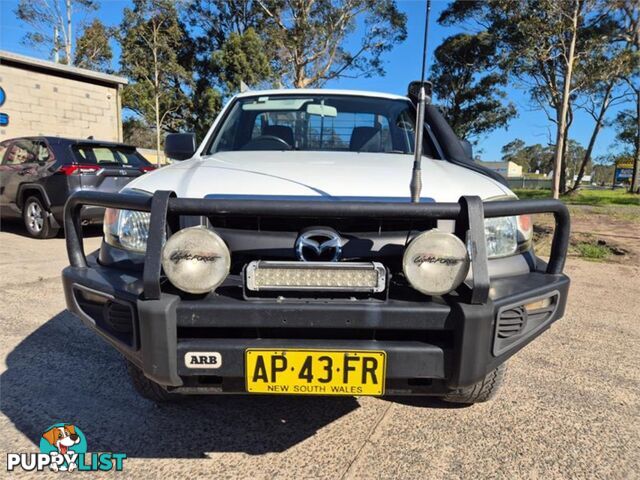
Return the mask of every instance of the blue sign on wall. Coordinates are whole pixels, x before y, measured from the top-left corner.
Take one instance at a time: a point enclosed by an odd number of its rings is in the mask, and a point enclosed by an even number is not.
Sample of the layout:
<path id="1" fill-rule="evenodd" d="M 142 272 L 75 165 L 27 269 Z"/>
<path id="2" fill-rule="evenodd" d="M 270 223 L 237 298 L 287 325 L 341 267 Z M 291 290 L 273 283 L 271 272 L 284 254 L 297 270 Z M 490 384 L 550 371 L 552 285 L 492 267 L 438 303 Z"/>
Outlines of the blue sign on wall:
<path id="1" fill-rule="evenodd" d="M 0 113 L 0 127 L 8 126 L 9 122 L 9 115 L 5 113 Z M 1 106 L 5 103 L 6 99 L 6 94 L 3 88 L 1 86 L 0 88 L 0 106 Z"/>

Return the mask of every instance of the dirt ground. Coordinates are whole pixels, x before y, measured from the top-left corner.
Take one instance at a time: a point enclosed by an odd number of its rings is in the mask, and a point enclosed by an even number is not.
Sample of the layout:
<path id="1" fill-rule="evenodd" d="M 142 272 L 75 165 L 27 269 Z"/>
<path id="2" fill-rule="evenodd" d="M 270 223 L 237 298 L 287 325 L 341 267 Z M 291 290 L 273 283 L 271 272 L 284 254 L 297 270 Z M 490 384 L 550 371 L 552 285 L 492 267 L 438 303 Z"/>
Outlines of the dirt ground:
<path id="1" fill-rule="evenodd" d="M 604 206 L 570 205 L 569 209 L 571 214 L 571 247 L 569 252 L 570 256 L 578 257 L 582 255 L 577 246 L 587 244 L 603 247 L 607 253 L 605 257 L 596 260 L 627 265 L 640 266 L 640 207 L 634 206 Z M 536 252 L 541 255 L 548 254 L 553 230 L 553 217 L 549 215 L 535 215 L 534 220 L 534 229 L 536 245 Z"/>
<path id="2" fill-rule="evenodd" d="M 605 478 L 624 479 L 640 477 L 640 321 L 640 266 L 634 262 L 606 263 L 570 258 L 566 270 L 573 281 L 565 317 L 511 360 L 503 391 L 491 402 L 461 409 L 434 401 L 349 398 L 234 397 L 190 399 L 183 404 L 159 407 L 136 396 L 128 382 L 119 356 L 65 310 L 59 271 L 67 264 L 63 238 L 37 242 L 21 235 L 18 228 L 0 233 L 0 352 L 4 360 L 0 378 L 0 457 L 6 461 L 6 452 L 37 452 L 41 432 L 54 422 L 67 421 L 79 425 L 87 436 L 89 451 L 127 452 L 123 473 L 107 475 L 122 478 L 370 478 Z M 611 228 L 602 225 L 574 222 L 576 229 L 586 228 L 610 234 Z M 636 246 L 639 233 L 621 224 L 620 231 Z M 87 240 L 88 250 L 100 244 L 96 234 Z M 44 473 L 31 476 L 42 479 L 53 475 Z"/>

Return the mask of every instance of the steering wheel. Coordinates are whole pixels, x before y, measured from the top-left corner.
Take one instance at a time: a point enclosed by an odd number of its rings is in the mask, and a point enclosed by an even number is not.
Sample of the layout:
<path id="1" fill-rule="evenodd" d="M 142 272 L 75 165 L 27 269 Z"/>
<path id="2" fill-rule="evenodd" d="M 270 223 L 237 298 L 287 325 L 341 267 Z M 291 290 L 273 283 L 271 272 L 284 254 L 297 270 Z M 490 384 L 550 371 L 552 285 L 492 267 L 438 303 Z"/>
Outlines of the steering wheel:
<path id="1" fill-rule="evenodd" d="M 242 150 L 248 150 L 252 149 L 263 150 L 278 150 L 282 149 L 287 150 L 291 150 L 293 147 L 290 145 L 283 139 L 279 137 L 272 135 L 261 135 L 251 140 L 246 144 L 242 148 Z"/>

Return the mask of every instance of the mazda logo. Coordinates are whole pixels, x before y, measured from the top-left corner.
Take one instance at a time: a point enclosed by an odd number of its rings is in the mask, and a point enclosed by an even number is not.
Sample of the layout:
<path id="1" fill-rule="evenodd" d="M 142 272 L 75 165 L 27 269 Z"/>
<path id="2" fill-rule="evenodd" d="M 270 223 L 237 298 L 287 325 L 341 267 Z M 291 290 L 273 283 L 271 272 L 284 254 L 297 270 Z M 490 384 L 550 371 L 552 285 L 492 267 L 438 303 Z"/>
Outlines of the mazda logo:
<path id="1" fill-rule="evenodd" d="M 295 243 L 295 249 L 298 259 L 302 261 L 317 261 L 321 260 L 332 261 L 339 261 L 342 251 L 342 241 L 338 233 L 330 229 L 311 229 L 300 234 Z"/>

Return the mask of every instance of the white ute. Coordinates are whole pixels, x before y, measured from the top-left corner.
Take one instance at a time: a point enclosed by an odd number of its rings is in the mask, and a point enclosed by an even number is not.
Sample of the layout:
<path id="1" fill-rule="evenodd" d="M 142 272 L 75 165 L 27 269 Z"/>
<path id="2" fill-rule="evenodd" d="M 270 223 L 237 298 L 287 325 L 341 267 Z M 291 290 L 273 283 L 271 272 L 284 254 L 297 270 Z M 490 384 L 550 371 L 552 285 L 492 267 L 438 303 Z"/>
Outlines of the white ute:
<path id="1" fill-rule="evenodd" d="M 431 395 L 462 404 L 486 401 L 497 393 L 507 360 L 563 315 L 570 280 L 562 273 L 569 239 L 569 216 L 565 205 L 555 200 L 518 200 L 498 175 L 473 162 L 469 144 L 458 138 L 434 105 L 426 104 L 423 86 L 417 102 L 411 85 L 407 97 L 367 92 L 332 90 L 279 90 L 246 92 L 231 98 L 198 148 L 193 134 L 175 133 L 165 138 L 165 154 L 176 162 L 133 180 L 118 194 L 83 191 L 71 196 L 65 208 L 65 228 L 70 264 L 62 274 L 68 309 L 124 356 L 133 385 L 143 397 L 160 402 L 191 394 Z M 103 242 L 99 251 L 84 255 L 79 214 L 86 205 L 106 207 Z M 553 213 L 557 222 L 548 263 L 536 257 L 532 245 L 531 213 Z"/>

